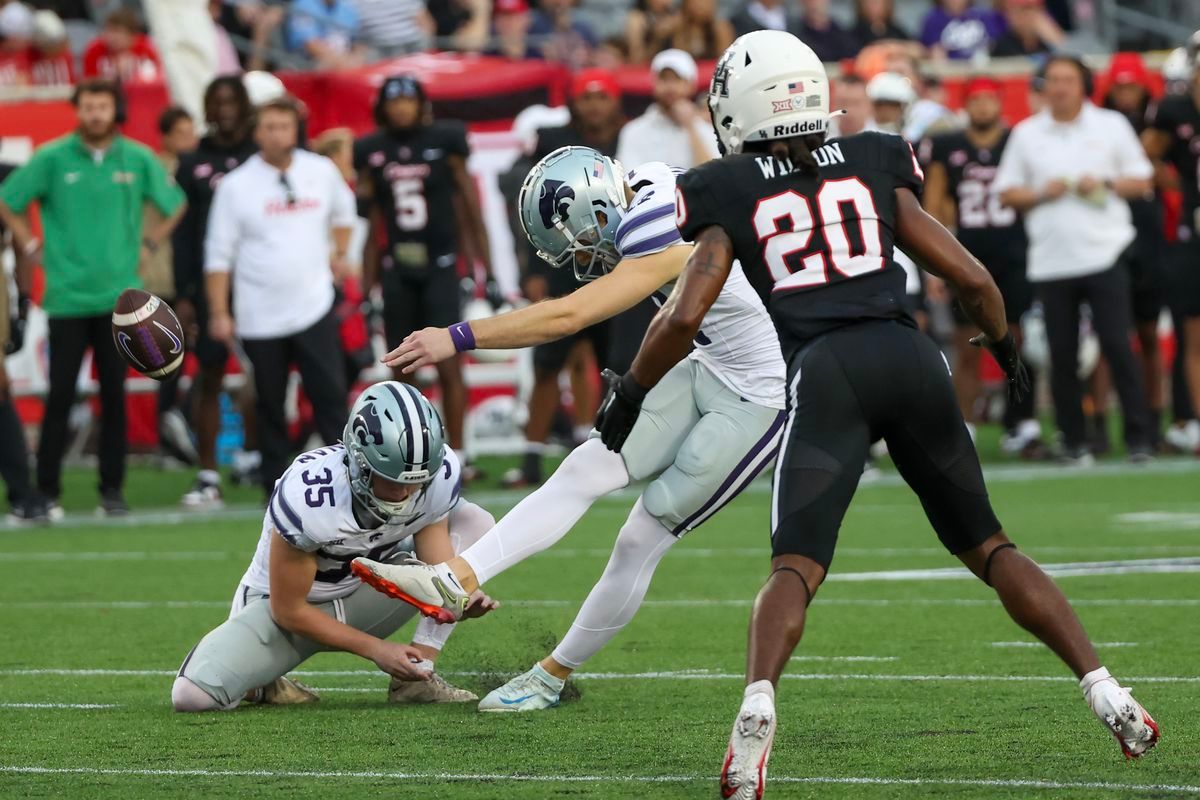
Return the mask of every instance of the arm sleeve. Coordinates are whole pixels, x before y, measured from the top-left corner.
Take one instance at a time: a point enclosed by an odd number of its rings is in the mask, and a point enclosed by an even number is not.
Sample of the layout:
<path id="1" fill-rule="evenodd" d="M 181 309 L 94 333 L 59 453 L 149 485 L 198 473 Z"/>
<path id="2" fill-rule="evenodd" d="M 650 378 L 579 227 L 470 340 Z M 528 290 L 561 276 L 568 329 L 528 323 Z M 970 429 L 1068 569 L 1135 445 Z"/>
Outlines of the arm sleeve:
<path id="1" fill-rule="evenodd" d="M 683 241 L 694 241 L 699 232 L 710 226 L 715 225 L 725 228 L 722 222 L 723 215 L 719 213 L 720 205 L 709 184 L 714 177 L 714 170 L 701 167 L 692 169 L 677 178 L 675 193 L 675 222 Z M 718 161 L 704 165 L 709 167 L 722 163 Z"/>
<path id="2" fill-rule="evenodd" d="M 1025 137 L 1019 125 L 1011 134 L 1002 154 L 992 186 L 992 193 L 999 194 L 1014 188 L 1028 187 L 1031 183 L 1029 172 L 1024 157 L 1024 145 Z"/>
<path id="3" fill-rule="evenodd" d="M 153 203 L 164 216 L 168 217 L 176 212 L 184 201 L 184 194 L 171 175 L 168 175 L 164 166 L 147 150 L 142 152 L 143 168 L 145 179 L 143 189 L 145 199 Z"/>
<path id="4" fill-rule="evenodd" d="M 16 213 L 23 213 L 33 201 L 42 198 L 46 193 L 49 185 L 50 157 L 44 149 L 36 152 L 29 162 L 12 173 L 0 186 L 0 198 Z"/>
<path id="5" fill-rule="evenodd" d="M 466 127 L 459 124 L 455 124 L 448 127 L 445 146 L 448 154 L 461 156 L 465 161 L 470 155 L 470 149 L 467 137 Z"/>
<path id="6" fill-rule="evenodd" d="M 227 176 L 218 186 L 214 196 L 209 216 L 204 248 L 204 272 L 232 271 L 237 245 L 238 226 L 234 204 L 233 188 Z"/>
<path id="7" fill-rule="evenodd" d="M 882 159 L 883 169 L 895 178 L 897 188 L 909 188 L 919 197 L 923 188 L 924 174 L 912 146 L 900 136 L 892 134 L 882 134 L 881 138 L 883 150 Z"/>
<path id="8" fill-rule="evenodd" d="M 1114 111 L 1114 135 L 1117 157 L 1117 174 L 1119 178 L 1150 179 L 1154 174 L 1154 169 L 1143 148 L 1135 130 L 1126 118 L 1118 115 Z"/>

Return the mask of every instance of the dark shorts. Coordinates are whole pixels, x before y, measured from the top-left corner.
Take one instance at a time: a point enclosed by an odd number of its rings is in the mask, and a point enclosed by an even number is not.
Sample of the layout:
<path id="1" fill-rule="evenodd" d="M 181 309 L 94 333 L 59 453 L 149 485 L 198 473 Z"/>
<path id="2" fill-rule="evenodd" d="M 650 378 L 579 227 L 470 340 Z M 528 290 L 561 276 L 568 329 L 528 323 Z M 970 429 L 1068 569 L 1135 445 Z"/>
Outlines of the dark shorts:
<path id="1" fill-rule="evenodd" d="M 1010 325 L 1019 324 L 1021 317 L 1031 308 L 1034 298 L 1033 286 L 1026 278 L 1026 268 L 1023 261 L 998 259 L 990 259 L 983 262 L 997 284 L 1005 304 L 1006 318 Z M 956 324 L 962 327 L 975 327 L 975 323 L 966 315 L 956 298 L 951 305 L 953 316 Z"/>
<path id="2" fill-rule="evenodd" d="M 1186 318 L 1200 316 L 1200 237 L 1187 242 L 1178 242 L 1169 246 L 1166 260 L 1168 277 L 1167 283 L 1170 288 L 1168 304 L 1173 314 L 1182 318 Z"/>
<path id="3" fill-rule="evenodd" d="M 826 334 L 795 355 L 789 365 L 788 416 L 773 489 L 772 524 L 773 556 L 792 554 L 805 556 L 829 569 L 842 520 L 859 482 L 871 444 L 882 437 L 902 477 L 917 494 L 933 528 L 948 551 L 955 555 L 975 548 L 1002 528 L 990 504 L 976 452 L 961 415 L 947 365 L 939 349 L 926 335 L 896 321 L 864 322 Z"/>
<path id="4" fill-rule="evenodd" d="M 394 350 L 409 333 L 428 327 L 448 327 L 462 320 L 462 299 L 459 279 L 453 260 L 449 266 L 437 266 L 435 262 L 421 272 L 406 273 L 398 269 L 385 271 L 382 278 L 383 314 L 387 347 Z"/>

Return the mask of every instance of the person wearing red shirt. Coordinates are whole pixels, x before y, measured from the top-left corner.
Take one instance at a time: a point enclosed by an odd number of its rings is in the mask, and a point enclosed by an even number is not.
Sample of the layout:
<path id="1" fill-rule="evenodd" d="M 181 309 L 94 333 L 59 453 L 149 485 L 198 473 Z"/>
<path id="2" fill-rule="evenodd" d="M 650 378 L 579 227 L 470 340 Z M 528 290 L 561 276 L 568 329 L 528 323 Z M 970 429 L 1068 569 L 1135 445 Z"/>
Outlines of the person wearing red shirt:
<path id="1" fill-rule="evenodd" d="M 102 77 L 127 82 L 152 80 L 159 77 L 161 71 L 158 56 L 148 36 L 141 32 L 140 22 L 135 12 L 126 8 L 120 8 L 108 16 L 100 35 L 88 45 L 84 55 L 84 77 Z"/>
<path id="2" fill-rule="evenodd" d="M 33 16 L 29 8 L 22 3 L 11 3 L 0 9 L 0 86 L 21 86 L 29 83 L 29 44 L 33 28 Z"/>
<path id="3" fill-rule="evenodd" d="M 70 51 L 64 24 L 59 16 L 53 10 L 43 9 L 33 13 L 33 43 L 28 52 L 30 79 L 31 84 L 40 86 L 71 85 L 75 83 L 75 73 L 74 60 Z"/>

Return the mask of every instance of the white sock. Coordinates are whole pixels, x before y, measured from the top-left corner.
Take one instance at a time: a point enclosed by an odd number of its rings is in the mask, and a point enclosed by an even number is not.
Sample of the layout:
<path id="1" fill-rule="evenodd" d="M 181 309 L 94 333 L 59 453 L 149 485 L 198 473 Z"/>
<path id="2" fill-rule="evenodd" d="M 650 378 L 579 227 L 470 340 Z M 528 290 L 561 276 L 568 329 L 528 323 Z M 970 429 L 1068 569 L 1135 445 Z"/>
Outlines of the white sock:
<path id="1" fill-rule="evenodd" d="M 551 655 L 559 663 L 575 670 L 608 643 L 634 616 L 642 603 L 657 565 L 669 548 L 678 541 L 662 523 L 647 512 L 640 497 L 619 533 L 604 573 L 588 595 L 567 634 Z"/>
<path id="2" fill-rule="evenodd" d="M 458 624 L 452 623 L 441 624 L 430 618 L 422 617 L 417 625 L 412 638 L 412 643 L 433 648 L 439 651 L 443 650 L 448 639 Z"/>
<path id="3" fill-rule="evenodd" d="M 775 697 L 775 690 L 770 681 L 764 679 L 749 684 L 745 689 L 744 694 L 744 698 L 749 698 L 757 694 L 764 694 L 768 696 L 773 704 Z"/>
<path id="4" fill-rule="evenodd" d="M 215 470 L 206 470 L 200 470 L 197 475 L 198 480 L 204 483 L 212 485 L 220 485 L 221 479 L 220 473 Z"/>
<path id="5" fill-rule="evenodd" d="M 1080 687 L 1086 699 L 1089 690 L 1094 684 L 1107 679 L 1111 679 L 1116 683 L 1107 669 L 1102 666 L 1088 673 L 1080 680 Z"/>
<path id="6" fill-rule="evenodd" d="M 485 535 L 461 554 L 474 571 L 480 584 L 484 584 L 508 568 L 558 542 L 579 520 L 595 500 L 628 484 L 629 476 L 620 455 L 607 450 L 599 439 L 589 441 L 572 451 L 544 485 L 524 499 Z"/>

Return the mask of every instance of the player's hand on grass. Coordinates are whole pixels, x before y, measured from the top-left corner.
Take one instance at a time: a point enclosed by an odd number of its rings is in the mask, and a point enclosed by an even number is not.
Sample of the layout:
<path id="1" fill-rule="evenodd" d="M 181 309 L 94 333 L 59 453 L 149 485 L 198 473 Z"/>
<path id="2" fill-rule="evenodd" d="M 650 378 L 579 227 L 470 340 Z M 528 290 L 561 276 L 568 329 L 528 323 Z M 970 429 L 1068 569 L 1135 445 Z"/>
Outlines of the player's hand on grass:
<path id="1" fill-rule="evenodd" d="M 481 590 L 478 589 L 471 593 L 469 602 L 461 617 L 463 619 L 482 617 L 499 607 L 499 602 L 491 598 Z"/>
<path id="2" fill-rule="evenodd" d="M 455 346 L 448 329 L 430 327 L 415 332 L 406 337 L 398 347 L 383 357 L 383 363 L 391 367 L 400 368 L 406 374 L 411 374 L 422 366 L 433 365 L 452 357 L 456 352 Z"/>
<path id="3" fill-rule="evenodd" d="M 648 391 L 634 380 L 629 372 L 619 377 L 615 372 L 605 369 L 601 376 L 609 387 L 609 391 L 602 404 L 597 416 L 596 426 L 601 435 L 601 440 L 610 451 L 620 452 L 640 413 L 642 403 Z"/>
<path id="4" fill-rule="evenodd" d="M 1021 359 L 1014 337 L 1010 331 L 1000 340 L 994 342 L 984 334 L 971 338 L 970 343 L 978 347 L 986 347 L 993 355 L 1007 377 L 1010 397 L 1016 403 L 1031 390 L 1031 383 L 1027 369 Z"/>
<path id="5" fill-rule="evenodd" d="M 430 680 L 432 673 L 418 667 L 418 662 L 424 661 L 424 656 L 416 648 L 408 645 L 380 639 L 368 656 L 383 672 L 402 680 Z"/>

